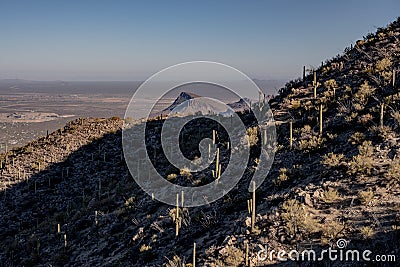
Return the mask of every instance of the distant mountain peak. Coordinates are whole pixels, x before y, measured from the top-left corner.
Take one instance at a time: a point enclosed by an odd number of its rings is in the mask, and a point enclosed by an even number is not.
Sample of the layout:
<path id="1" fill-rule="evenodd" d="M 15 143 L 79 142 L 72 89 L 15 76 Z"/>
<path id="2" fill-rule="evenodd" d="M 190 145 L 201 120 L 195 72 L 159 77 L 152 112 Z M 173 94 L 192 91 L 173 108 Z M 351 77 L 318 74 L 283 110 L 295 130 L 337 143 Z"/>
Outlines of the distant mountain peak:
<path id="1" fill-rule="evenodd" d="M 184 91 L 179 94 L 179 95 L 175 100 L 172 105 L 169 106 L 166 110 L 172 111 L 170 110 L 172 110 L 177 106 L 188 100 L 200 97 L 199 95 L 189 92 L 184 92 Z"/>
<path id="2" fill-rule="evenodd" d="M 174 102 L 175 105 L 175 103 L 178 104 L 183 103 L 184 101 L 200 97 L 199 95 L 189 92 L 183 92 L 185 91 L 181 92 Z M 180 103 L 177 103 L 178 102 Z"/>
<path id="3" fill-rule="evenodd" d="M 191 92 L 186 92 L 184 91 L 180 93 L 179 97 L 181 97 L 191 99 L 193 98 L 200 97 L 200 96 Z"/>

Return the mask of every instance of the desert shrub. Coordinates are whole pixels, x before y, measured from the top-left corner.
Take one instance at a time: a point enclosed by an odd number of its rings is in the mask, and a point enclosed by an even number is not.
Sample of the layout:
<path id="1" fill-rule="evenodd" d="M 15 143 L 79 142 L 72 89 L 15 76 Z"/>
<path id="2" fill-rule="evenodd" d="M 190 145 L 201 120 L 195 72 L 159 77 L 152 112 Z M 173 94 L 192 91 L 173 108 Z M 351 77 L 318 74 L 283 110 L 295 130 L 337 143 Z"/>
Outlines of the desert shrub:
<path id="1" fill-rule="evenodd" d="M 330 79 L 326 81 L 325 80 L 324 86 L 329 90 L 333 90 L 333 89 L 338 87 L 338 86 L 335 80 L 334 79 Z"/>
<path id="2" fill-rule="evenodd" d="M 325 242 L 328 243 L 332 240 L 336 239 L 340 233 L 344 228 L 344 226 L 336 220 L 326 220 L 326 222 L 321 225 L 321 230 L 322 238 L 321 238 L 323 242 L 327 240 L 329 242 Z"/>
<path id="3" fill-rule="evenodd" d="M 358 121 L 360 121 L 358 122 L 364 125 L 371 121 L 372 121 L 373 117 L 370 113 L 366 113 L 368 114 L 364 114 L 360 117 L 359 117 Z"/>
<path id="4" fill-rule="evenodd" d="M 279 186 L 280 186 L 285 182 L 289 180 L 289 176 L 287 174 L 288 170 L 285 168 L 281 168 L 280 171 L 280 173 L 278 177 L 273 181 L 274 185 Z"/>
<path id="5" fill-rule="evenodd" d="M 390 165 L 387 172 L 385 173 L 385 177 L 391 181 L 398 182 L 400 182 L 400 158 L 397 158 L 393 160 Z"/>
<path id="6" fill-rule="evenodd" d="M 299 100 L 293 100 L 295 99 L 291 100 L 290 108 L 293 109 L 297 109 L 301 107 L 301 101 Z"/>
<path id="7" fill-rule="evenodd" d="M 307 212 L 305 205 L 300 203 L 298 200 L 293 199 L 289 199 L 282 204 L 282 218 L 285 223 L 285 229 L 289 235 L 294 235 L 300 233 L 307 235 L 312 233 L 318 230 L 317 223 Z"/>
<path id="8" fill-rule="evenodd" d="M 129 198 L 125 200 L 125 207 L 128 208 L 133 208 L 135 206 L 136 200 L 135 202 L 135 197 L 129 197 Z"/>
<path id="9" fill-rule="evenodd" d="M 192 175 L 190 169 L 188 167 L 184 167 L 184 168 L 180 170 L 180 175 L 185 177 L 190 178 Z"/>
<path id="10" fill-rule="evenodd" d="M 323 143 L 327 139 L 320 137 L 317 133 L 313 131 L 309 125 L 305 125 L 300 131 L 300 139 L 298 149 L 307 152 L 321 148 Z"/>
<path id="11" fill-rule="evenodd" d="M 367 174 L 367 175 L 371 174 L 374 162 L 372 158 L 373 154 L 373 149 L 372 142 L 370 141 L 365 141 L 358 147 L 359 151 L 359 154 L 353 157 L 349 164 L 348 173 L 349 174 L 353 175 L 358 174 Z"/>
<path id="12" fill-rule="evenodd" d="M 400 112 L 398 111 L 396 111 L 391 114 L 391 115 L 395 120 L 396 121 L 398 126 L 400 126 Z"/>
<path id="13" fill-rule="evenodd" d="M 151 250 L 151 246 L 144 244 L 140 247 L 139 251 L 142 252 L 140 253 L 145 252 Z"/>
<path id="14" fill-rule="evenodd" d="M 184 267 L 186 265 L 185 260 L 186 259 L 181 259 L 179 256 L 175 255 L 174 255 L 172 260 L 171 258 L 171 260 L 167 258 L 168 261 L 162 266 L 167 267 Z"/>
<path id="15" fill-rule="evenodd" d="M 363 237 L 363 238 L 367 239 L 373 236 L 374 232 L 374 230 L 369 226 L 365 226 L 360 229 L 360 232 Z"/>
<path id="16" fill-rule="evenodd" d="M 214 259 L 214 261 L 210 263 L 210 267 L 224 267 L 225 265 L 223 261 L 219 259 Z"/>
<path id="17" fill-rule="evenodd" d="M 313 136 L 308 139 L 304 139 L 299 141 L 299 149 L 301 150 L 305 150 L 303 151 L 308 152 L 321 148 L 325 140 L 326 139 L 318 136 Z"/>
<path id="18" fill-rule="evenodd" d="M 357 103 L 353 103 L 353 106 L 356 111 L 361 111 L 365 109 L 365 104 L 359 103 L 355 102 Z"/>
<path id="19" fill-rule="evenodd" d="M 358 193 L 358 197 L 362 204 L 369 205 L 373 199 L 374 198 L 374 194 L 372 190 L 370 189 L 365 191 L 361 191 Z"/>
<path id="20" fill-rule="evenodd" d="M 338 134 L 334 133 L 327 133 L 327 137 L 331 140 L 333 140 L 337 138 L 338 136 Z"/>
<path id="21" fill-rule="evenodd" d="M 246 131 L 246 133 L 245 138 L 248 143 L 250 146 L 254 146 L 257 145 L 259 138 L 258 139 L 259 130 L 258 132 L 258 127 L 249 127 Z"/>
<path id="22" fill-rule="evenodd" d="M 348 141 L 352 144 L 360 144 L 365 141 L 366 137 L 364 133 L 358 132 L 354 132 L 356 133 L 352 134 Z"/>
<path id="23" fill-rule="evenodd" d="M 358 101 L 359 104 L 364 106 L 368 101 L 368 100 L 375 90 L 376 89 L 369 85 L 368 81 L 364 81 L 364 83 L 360 86 L 358 91 L 354 94 L 354 98 Z"/>
<path id="24" fill-rule="evenodd" d="M 384 58 L 376 62 L 376 64 L 375 68 L 376 72 L 382 72 L 389 69 L 392 65 L 392 61 L 391 58 L 387 57 Z"/>
<path id="25" fill-rule="evenodd" d="M 324 190 L 323 195 L 321 199 L 323 202 L 328 203 L 333 203 L 339 200 L 340 198 L 340 196 L 337 190 L 330 188 L 328 190 Z"/>
<path id="26" fill-rule="evenodd" d="M 244 264 L 245 257 L 245 253 L 240 249 L 234 246 L 229 246 L 225 248 L 219 253 L 221 253 L 223 257 L 223 261 L 226 265 L 224 266 L 242 266 L 243 262 Z"/>
<path id="27" fill-rule="evenodd" d="M 327 103 L 328 101 L 328 99 L 330 99 L 334 97 L 335 95 L 335 91 L 333 90 L 328 90 L 323 93 L 323 97 L 320 97 L 320 103 Z"/>
<path id="28" fill-rule="evenodd" d="M 167 175 L 167 179 L 168 181 L 172 181 L 172 180 L 176 179 L 177 175 L 178 174 L 172 173 Z"/>
<path id="29" fill-rule="evenodd" d="M 334 168 L 340 164 L 344 158 L 344 155 L 342 154 L 336 154 L 332 152 L 325 155 L 324 154 L 323 159 L 322 163 L 325 164 L 323 165 L 329 168 Z"/>
<path id="30" fill-rule="evenodd" d="M 371 132 L 375 135 L 379 137 L 384 140 L 388 139 L 393 133 L 392 129 L 388 126 L 381 126 L 383 127 L 377 126 L 372 126 L 370 129 Z"/>
<path id="31" fill-rule="evenodd" d="M 356 43 L 357 46 L 362 47 L 365 43 L 365 41 L 363 40 L 357 40 Z"/>
<path id="32" fill-rule="evenodd" d="M 315 109 L 314 108 L 314 106 L 313 102 L 308 100 L 309 101 L 307 101 L 303 104 L 303 108 L 308 111 L 309 110 Z"/>
<path id="33" fill-rule="evenodd" d="M 345 121 L 349 123 L 353 121 L 354 119 L 358 117 L 358 113 L 356 112 L 351 112 L 349 115 L 345 116 Z"/>
<path id="34" fill-rule="evenodd" d="M 301 138 L 304 139 L 309 138 L 315 133 L 312 130 L 311 126 L 309 125 L 304 125 L 304 127 L 300 130 L 301 132 Z"/>

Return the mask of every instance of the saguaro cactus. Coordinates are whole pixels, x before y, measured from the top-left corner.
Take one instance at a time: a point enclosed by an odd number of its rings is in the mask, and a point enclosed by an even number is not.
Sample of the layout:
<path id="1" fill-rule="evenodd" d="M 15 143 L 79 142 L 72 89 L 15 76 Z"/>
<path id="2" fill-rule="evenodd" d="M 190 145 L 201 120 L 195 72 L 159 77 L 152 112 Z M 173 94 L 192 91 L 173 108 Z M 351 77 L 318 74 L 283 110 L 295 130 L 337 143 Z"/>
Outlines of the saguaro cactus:
<path id="1" fill-rule="evenodd" d="M 381 103 L 380 112 L 380 127 L 382 128 L 384 125 L 384 103 Z"/>
<path id="2" fill-rule="evenodd" d="M 252 198 L 250 202 L 250 208 L 252 216 L 251 217 L 251 232 L 254 232 L 255 228 L 256 209 L 256 194 L 255 196 L 256 190 L 256 185 L 254 180 L 252 183 L 253 190 L 252 194 Z"/>
<path id="3" fill-rule="evenodd" d="M 217 144 L 216 143 L 216 130 L 213 130 L 212 135 L 213 145 Z"/>
<path id="4" fill-rule="evenodd" d="M 192 266 L 195 267 L 196 265 L 196 244 L 194 241 L 193 248 L 193 259 Z"/>
<path id="5" fill-rule="evenodd" d="M 176 233 L 176 238 L 179 234 L 179 194 L 177 194 L 176 197 L 176 212 L 175 221 L 176 227 L 175 231 L 176 229 L 175 235 Z"/>
<path id="6" fill-rule="evenodd" d="M 392 83 L 393 89 L 395 87 L 396 79 L 396 71 L 397 70 L 393 69 L 393 74 L 391 75 L 393 75 L 392 79 Z"/>
<path id="7" fill-rule="evenodd" d="M 319 113 L 319 131 L 320 135 L 322 135 L 323 129 L 322 125 L 323 123 L 323 108 L 322 104 L 320 104 Z"/>
<path id="8" fill-rule="evenodd" d="M 293 122 L 291 121 L 289 122 L 290 128 L 290 149 L 292 149 L 293 145 Z"/>
<path id="9" fill-rule="evenodd" d="M 313 81 L 314 93 L 314 98 L 317 98 L 317 91 L 316 93 L 317 85 L 317 79 L 316 72 L 315 70 L 313 71 L 314 77 Z"/>
<path id="10" fill-rule="evenodd" d="M 96 209 L 95 214 L 95 224 L 97 227 L 98 223 L 98 212 Z"/>
<path id="11" fill-rule="evenodd" d="M 68 247 L 67 246 L 67 236 L 68 235 L 64 234 L 64 248 Z"/>
<path id="12" fill-rule="evenodd" d="M 214 174 L 216 175 L 214 175 L 215 177 L 213 178 L 219 178 L 220 171 L 219 170 L 220 166 L 219 162 L 220 162 L 219 158 L 220 154 L 219 148 L 217 148 L 216 161 L 216 165 L 215 169 L 216 167 Z"/>

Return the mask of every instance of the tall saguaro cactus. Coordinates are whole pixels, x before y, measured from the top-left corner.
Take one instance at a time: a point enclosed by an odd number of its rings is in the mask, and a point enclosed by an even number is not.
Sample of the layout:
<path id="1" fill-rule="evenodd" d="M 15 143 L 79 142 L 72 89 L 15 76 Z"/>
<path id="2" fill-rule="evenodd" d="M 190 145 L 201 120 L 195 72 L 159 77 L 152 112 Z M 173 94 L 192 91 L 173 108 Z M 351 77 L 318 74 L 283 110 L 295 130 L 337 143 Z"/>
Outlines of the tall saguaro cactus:
<path id="1" fill-rule="evenodd" d="M 253 188 L 252 197 L 252 209 L 251 226 L 251 232 L 254 232 L 255 228 L 255 221 L 256 215 L 255 217 L 256 203 L 256 194 L 255 196 L 256 190 L 256 185 L 254 180 L 252 183 Z"/>
<path id="2" fill-rule="evenodd" d="M 216 162 L 215 171 L 213 172 L 214 174 L 214 178 L 217 178 L 217 180 L 220 176 L 221 171 L 220 168 L 221 170 L 220 157 L 220 152 L 219 148 L 217 148 L 216 157 Z"/>
<path id="3" fill-rule="evenodd" d="M 216 130 L 213 130 L 212 135 L 213 145 L 217 144 L 216 143 Z"/>
<path id="4" fill-rule="evenodd" d="M 195 267 L 196 265 L 196 244 L 194 241 L 193 248 L 193 259 L 192 266 Z"/>
<path id="5" fill-rule="evenodd" d="M 315 70 L 313 71 L 314 77 L 313 82 L 314 98 L 317 98 L 317 91 L 316 93 L 317 85 L 317 79 L 316 72 Z"/>
<path id="6" fill-rule="evenodd" d="M 291 121 L 289 122 L 290 128 L 290 149 L 292 149 L 293 145 L 293 122 Z"/>
<path id="7" fill-rule="evenodd" d="M 320 135 L 322 135 L 323 129 L 322 125 L 323 123 L 323 108 L 322 104 L 320 104 L 319 113 L 319 131 Z"/>
<path id="8" fill-rule="evenodd" d="M 175 228 L 176 232 L 175 230 L 176 238 L 179 234 L 179 194 L 177 194 L 176 197 L 176 209 L 175 222 L 176 230 Z"/>

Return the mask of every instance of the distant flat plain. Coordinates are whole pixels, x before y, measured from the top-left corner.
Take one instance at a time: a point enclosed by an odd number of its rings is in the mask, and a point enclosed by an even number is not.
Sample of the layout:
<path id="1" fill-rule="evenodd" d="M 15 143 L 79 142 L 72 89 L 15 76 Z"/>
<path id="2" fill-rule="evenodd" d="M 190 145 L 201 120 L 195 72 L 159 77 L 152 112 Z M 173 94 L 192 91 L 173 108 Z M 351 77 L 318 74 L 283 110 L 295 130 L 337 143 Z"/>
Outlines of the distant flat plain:
<path id="1" fill-rule="evenodd" d="M 0 152 L 4 151 L 7 143 L 8 148 L 16 146 L 22 146 L 38 137 L 46 135 L 47 131 L 51 132 L 58 129 L 68 121 L 81 117 L 107 117 L 116 116 L 123 117 L 131 95 L 141 82 L 77 82 L 49 81 L 44 82 L 19 80 L 0 80 Z"/>
<path id="2" fill-rule="evenodd" d="M 117 116 L 123 118 L 130 99 L 141 83 L 137 81 L 127 82 L 123 81 L 109 82 L 96 82 L 42 81 L 32 81 L 13 79 L 0 80 L 0 152 L 4 152 L 6 145 L 10 148 L 17 146 L 22 146 L 39 137 L 45 136 L 47 131 L 52 132 L 60 128 L 68 121 L 82 117 L 108 117 Z M 276 80 L 262 83 L 257 82 L 264 93 L 266 88 L 272 95 L 276 90 L 271 88 L 278 88 L 283 85 L 283 81 Z M 140 99 L 137 106 L 138 116 L 134 119 L 139 119 L 143 108 L 156 102 L 156 97 L 149 97 L 145 99 Z M 165 107 L 172 102 L 179 92 L 163 99 Z"/>

